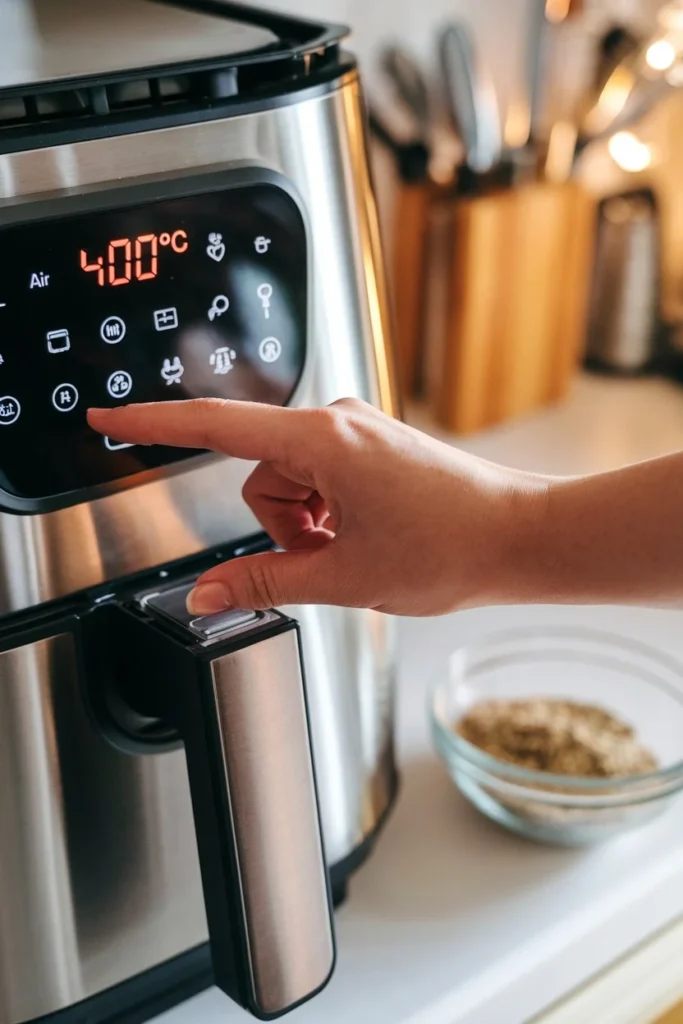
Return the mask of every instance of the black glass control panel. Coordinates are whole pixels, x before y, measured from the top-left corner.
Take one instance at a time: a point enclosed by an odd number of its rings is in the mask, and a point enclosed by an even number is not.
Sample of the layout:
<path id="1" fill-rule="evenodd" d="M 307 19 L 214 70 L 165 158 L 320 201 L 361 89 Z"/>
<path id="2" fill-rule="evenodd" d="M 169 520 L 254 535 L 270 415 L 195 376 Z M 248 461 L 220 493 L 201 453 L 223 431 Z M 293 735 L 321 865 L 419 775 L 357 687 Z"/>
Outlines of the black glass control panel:
<path id="1" fill-rule="evenodd" d="M 93 432 L 86 423 L 87 407 L 207 397 L 287 404 L 303 371 L 306 340 L 306 239 L 301 213 L 289 194 L 274 184 L 251 184 L 180 198 L 174 198 L 113 210 L 90 212 L 0 228 L 0 488 L 20 499 L 46 499 L 88 489 L 197 455 L 185 449 L 120 445 Z"/>

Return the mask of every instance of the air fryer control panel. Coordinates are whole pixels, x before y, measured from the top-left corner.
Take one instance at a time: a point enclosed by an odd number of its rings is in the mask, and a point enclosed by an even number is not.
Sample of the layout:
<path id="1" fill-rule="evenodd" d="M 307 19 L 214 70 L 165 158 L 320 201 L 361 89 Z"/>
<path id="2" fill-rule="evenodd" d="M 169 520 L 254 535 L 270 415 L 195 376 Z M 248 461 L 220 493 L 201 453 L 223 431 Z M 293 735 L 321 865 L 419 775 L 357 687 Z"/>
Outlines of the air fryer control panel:
<path id="1" fill-rule="evenodd" d="M 20 500 L 48 499 L 106 484 L 197 455 L 192 450 L 123 445 L 94 433 L 85 422 L 88 407 L 209 397 L 256 401 L 284 405 L 290 400 L 303 369 L 306 341 L 306 241 L 303 220 L 294 199 L 280 187 L 270 184 L 248 184 L 200 194 L 50 218 L 0 227 L 0 488 Z"/>

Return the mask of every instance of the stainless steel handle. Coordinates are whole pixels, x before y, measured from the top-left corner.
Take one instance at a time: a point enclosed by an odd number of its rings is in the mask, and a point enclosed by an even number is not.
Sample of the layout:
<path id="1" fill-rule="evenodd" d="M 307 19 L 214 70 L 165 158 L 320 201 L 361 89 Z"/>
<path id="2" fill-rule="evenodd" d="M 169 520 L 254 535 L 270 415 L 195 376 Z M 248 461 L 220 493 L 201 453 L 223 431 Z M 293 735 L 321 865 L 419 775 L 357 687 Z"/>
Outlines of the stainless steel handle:
<path id="1" fill-rule="evenodd" d="M 185 601 L 191 582 L 140 595 L 133 606 L 100 609 L 115 680 L 126 701 L 141 714 L 158 718 L 177 728 L 185 748 L 215 981 L 224 992 L 260 1019 L 268 1020 L 284 1014 L 325 987 L 335 965 L 335 943 L 297 623 L 278 612 L 252 613 L 236 610 L 198 619 L 188 614 Z"/>
<path id="2" fill-rule="evenodd" d="M 268 1017 L 285 1012 L 321 988 L 329 978 L 334 962 L 334 948 L 297 631 L 293 623 L 290 629 L 225 654 L 210 663 L 211 683 L 204 702 L 205 726 L 215 736 L 205 751 L 214 752 L 210 769 L 218 798 L 214 805 L 214 820 L 199 828 L 200 857 L 209 865 L 216 852 L 202 849 L 202 844 L 225 846 L 229 829 L 234 848 L 221 854 L 222 885 L 208 884 L 207 911 L 223 912 L 218 906 L 208 907 L 223 887 L 237 883 L 240 892 L 233 894 L 241 908 L 251 1009 L 260 1016 Z M 229 810 L 229 821 L 221 820 L 223 798 Z"/>

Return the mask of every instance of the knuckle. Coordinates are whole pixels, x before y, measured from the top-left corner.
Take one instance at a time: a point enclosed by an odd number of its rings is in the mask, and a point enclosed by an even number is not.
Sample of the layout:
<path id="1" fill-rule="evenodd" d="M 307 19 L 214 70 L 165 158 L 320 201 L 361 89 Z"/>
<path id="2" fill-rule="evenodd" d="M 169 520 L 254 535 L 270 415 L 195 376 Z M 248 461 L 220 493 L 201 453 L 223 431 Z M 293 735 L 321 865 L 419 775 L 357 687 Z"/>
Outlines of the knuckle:
<path id="1" fill-rule="evenodd" d="M 350 434 L 351 412 L 349 407 L 345 404 L 346 400 L 341 400 L 330 405 L 312 411 L 310 430 L 312 438 L 319 438 L 327 445 L 341 445 L 346 442 Z"/>
<path id="2" fill-rule="evenodd" d="M 330 405 L 309 410 L 308 416 L 309 422 L 308 427 L 313 430 L 316 429 L 323 431 L 330 428 L 343 414 L 341 410 L 335 405 Z"/>
<path id="3" fill-rule="evenodd" d="M 340 408 L 344 410 L 352 411 L 356 410 L 359 411 L 367 407 L 367 403 L 355 397 L 343 397 L 331 403 L 329 408 Z"/>
<path id="4" fill-rule="evenodd" d="M 271 558 L 254 556 L 248 571 L 244 578 L 244 592 L 248 607 L 259 609 L 267 609 L 273 607 L 279 603 L 279 592 L 272 569 L 272 563 Z"/>
<path id="5" fill-rule="evenodd" d="M 376 411 L 371 405 L 359 399 L 353 398 L 344 398 L 328 407 L 331 417 L 328 436 L 332 437 L 335 442 L 349 449 L 355 449 L 365 446 L 367 442 L 375 438 L 377 427 L 374 415 Z"/>
<path id="6" fill-rule="evenodd" d="M 245 503 L 250 507 L 255 497 L 256 489 L 256 483 L 252 472 L 243 484 L 241 492 L 242 497 Z"/>

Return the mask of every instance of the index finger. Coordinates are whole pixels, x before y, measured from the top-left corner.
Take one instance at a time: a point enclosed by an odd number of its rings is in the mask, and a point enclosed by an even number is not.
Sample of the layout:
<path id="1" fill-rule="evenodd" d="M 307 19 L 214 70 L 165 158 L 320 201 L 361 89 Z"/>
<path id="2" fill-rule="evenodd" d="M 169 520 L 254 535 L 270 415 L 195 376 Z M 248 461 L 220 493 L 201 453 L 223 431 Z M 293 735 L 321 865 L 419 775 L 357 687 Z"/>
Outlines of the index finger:
<path id="1" fill-rule="evenodd" d="M 129 405 L 110 409 L 88 409 L 88 422 L 93 429 L 116 440 L 136 444 L 155 444 L 204 449 L 208 449 L 248 461 L 272 461 L 281 458 L 285 452 L 310 443 L 309 432 L 301 418 L 305 416 L 305 410 L 295 410 L 256 403 L 209 399 L 192 400 Z"/>

